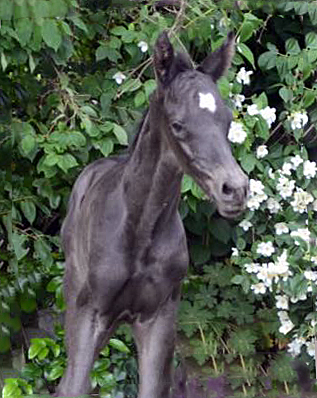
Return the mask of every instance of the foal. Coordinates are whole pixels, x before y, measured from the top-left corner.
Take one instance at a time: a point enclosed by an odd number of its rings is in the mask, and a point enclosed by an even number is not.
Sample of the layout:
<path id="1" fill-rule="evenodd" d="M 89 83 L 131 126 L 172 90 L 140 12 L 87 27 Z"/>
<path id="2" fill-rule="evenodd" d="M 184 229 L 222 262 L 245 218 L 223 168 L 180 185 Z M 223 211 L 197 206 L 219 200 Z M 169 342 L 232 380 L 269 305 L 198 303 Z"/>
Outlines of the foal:
<path id="1" fill-rule="evenodd" d="M 147 114 L 129 154 L 99 160 L 86 167 L 75 183 L 70 199 L 68 213 L 62 228 L 62 239 L 66 257 L 66 271 L 64 284 L 67 307 L 66 316 L 66 341 L 68 357 L 67 370 L 57 389 L 56 397 L 73 397 L 90 392 L 89 373 L 100 350 L 107 342 L 120 322 L 129 322 L 132 326 L 138 350 L 140 384 L 138 398 L 170 398 L 171 368 L 174 348 L 175 320 L 179 298 L 180 284 L 186 273 L 188 256 L 185 233 L 178 210 L 182 177 L 184 172 L 192 176 L 209 197 L 215 200 L 220 214 L 229 218 L 237 216 L 245 207 L 248 188 L 248 180 L 232 156 L 227 136 L 232 117 L 230 112 L 218 93 L 216 82 L 225 72 L 230 65 L 234 50 L 234 37 L 229 33 L 227 40 L 220 49 L 209 55 L 197 69 L 193 69 L 186 55 L 175 55 L 166 33 L 162 33 L 157 41 L 154 54 L 154 66 L 157 82 L 157 90 L 152 96 Z"/>

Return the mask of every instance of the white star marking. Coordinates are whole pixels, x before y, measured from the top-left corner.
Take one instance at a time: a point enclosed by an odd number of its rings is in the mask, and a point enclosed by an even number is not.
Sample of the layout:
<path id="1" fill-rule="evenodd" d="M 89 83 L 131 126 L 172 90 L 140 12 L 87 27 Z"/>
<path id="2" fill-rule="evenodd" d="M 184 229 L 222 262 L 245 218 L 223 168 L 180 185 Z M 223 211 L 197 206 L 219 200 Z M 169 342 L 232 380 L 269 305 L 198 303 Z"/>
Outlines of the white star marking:
<path id="1" fill-rule="evenodd" d="M 214 97 L 212 93 L 208 93 L 204 94 L 205 93 L 199 93 L 199 107 L 203 109 L 208 109 L 210 112 L 214 113 L 216 110 L 216 102 Z"/>

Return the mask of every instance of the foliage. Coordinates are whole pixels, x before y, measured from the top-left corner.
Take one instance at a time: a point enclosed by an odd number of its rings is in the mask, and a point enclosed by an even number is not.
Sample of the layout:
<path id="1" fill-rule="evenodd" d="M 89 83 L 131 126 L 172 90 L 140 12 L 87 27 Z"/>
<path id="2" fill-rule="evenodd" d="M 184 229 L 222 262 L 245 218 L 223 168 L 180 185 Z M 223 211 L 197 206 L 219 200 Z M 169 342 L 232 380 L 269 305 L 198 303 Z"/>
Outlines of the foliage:
<path id="1" fill-rule="evenodd" d="M 262 376 L 270 374 L 274 382 L 283 386 L 293 380 L 293 372 L 284 356 L 288 348 L 294 355 L 300 353 L 313 366 L 310 344 L 316 332 L 315 274 L 316 266 L 316 175 L 309 159 L 316 144 L 317 52 L 317 7 L 314 1 L 255 2 L 251 0 L 239 1 L 234 8 L 231 1 L 189 0 L 184 14 L 175 17 L 175 8 L 156 9 L 152 4 L 133 7 L 95 7 L 92 2 L 81 0 L 0 0 L 0 143 L 0 177 L 3 190 L 0 194 L 0 271 L 0 352 L 15 348 L 15 337 L 21 329 L 26 314 L 51 306 L 59 310 L 65 309 L 62 293 L 63 258 L 58 233 L 71 187 L 82 168 L 97 158 L 122 151 L 131 139 L 155 85 L 150 56 L 156 39 L 163 29 L 180 30 L 171 37 L 180 50 L 189 52 L 197 64 L 210 51 L 219 47 L 229 30 L 235 29 L 237 37 L 237 52 L 229 75 L 219 81 L 220 92 L 232 107 L 237 129 L 231 131 L 235 141 L 233 148 L 236 157 L 253 181 L 249 206 L 240 225 L 222 219 L 189 177 L 184 177 L 180 210 L 187 230 L 191 257 L 190 274 L 184 285 L 184 299 L 181 306 L 179 330 L 190 339 L 190 352 L 206 374 L 220 374 L 229 366 L 233 373 L 230 383 L 237 394 L 263 390 Z M 30 394 L 46 387 L 45 381 L 54 384 L 64 368 L 65 358 L 61 340 L 41 339 L 32 343 L 24 379 L 8 379 L 3 394 Z M 93 383 L 100 386 L 105 395 L 122 393 L 125 354 L 118 347 L 107 348 L 92 372 Z M 285 196 L 286 179 L 295 181 L 290 196 Z M 277 223 L 288 229 L 288 233 L 277 234 Z M 269 270 L 278 264 L 283 269 L 273 275 Z M 269 256 L 264 255 L 271 247 L 275 250 Z M 302 189 L 308 195 L 295 195 Z M 259 246 L 264 242 L 271 242 L 271 246 Z M 232 245 L 238 250 L 231 256 Z M 274 355 L 278 349 L 283 349 L 279 356 Z"/>

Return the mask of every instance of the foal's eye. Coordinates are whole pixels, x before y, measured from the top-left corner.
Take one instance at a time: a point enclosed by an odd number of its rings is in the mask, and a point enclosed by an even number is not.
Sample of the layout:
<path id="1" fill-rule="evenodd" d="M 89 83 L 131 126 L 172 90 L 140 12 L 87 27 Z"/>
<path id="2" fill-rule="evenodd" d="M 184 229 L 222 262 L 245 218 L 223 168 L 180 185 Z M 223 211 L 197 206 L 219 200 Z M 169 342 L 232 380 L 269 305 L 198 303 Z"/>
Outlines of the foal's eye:
<path id="1" fill-rule="evenodd" d="M 173 122 L 172 125 L 173 130 L 177 133 L 181 132 L 183 128 L 182 124 L 178 122 Z"/>

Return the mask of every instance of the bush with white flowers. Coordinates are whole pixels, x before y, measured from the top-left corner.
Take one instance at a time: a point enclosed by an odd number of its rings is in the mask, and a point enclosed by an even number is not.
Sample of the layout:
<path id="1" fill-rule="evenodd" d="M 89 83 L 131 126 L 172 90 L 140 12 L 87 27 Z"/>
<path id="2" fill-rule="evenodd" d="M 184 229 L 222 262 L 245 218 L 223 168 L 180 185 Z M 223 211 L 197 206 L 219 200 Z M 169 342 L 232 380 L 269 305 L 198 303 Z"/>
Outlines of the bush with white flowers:
<path id="1" fill-rule="evenodd" d="M 250 174 L 250 194 L 244 219 L 236 227 L 236 244 L 231 257 L 232 263 L 242 268 L 233 279 L 234 283 L 241 284 L 246 292 L 252 291 L 258 300 L 275 300 L 276 314 L 280 325 L 278 333 L 289 336 L 288 351 L 295 356 L 305 351 L 312 359 L 315 355 L 314 340 L 316 333 L 317 311 L 317 249 L 316 245 L 317 229 L 317 209 L 316 205 L 317 193 L 317 166 L 315 161 L 309 160 L 307 151 L 303 145 L 304 127 L 309 124 L 309 118 L 299 90 L 294 96 L 292 103 L 284 103 L 284 109 L 278 113 L 276 109 L 268 104 L 267 95 L 263 92 L 249 99 L 244 95 L 245 85 L 252 85 L 252 73 L 241 67 L 230 89 L 236 92 L 229 95 L 235 107 L 235 119 L 232 123 L 228 138 L 234 145 L 235 152 L 243 167 Z M 272 140 L 272 135 L 277 129 L 284 131 L 288 138 L 286 144 Z M 299 301 L 303 303 L 302 310 L 298 305 Z"/>

